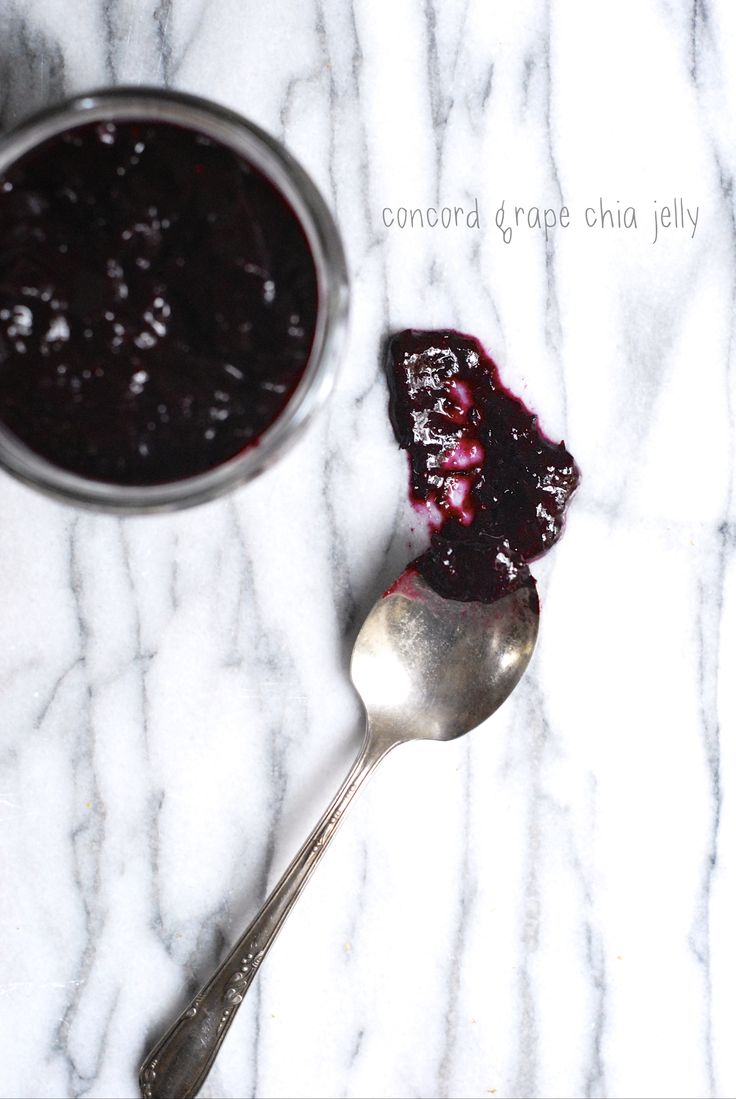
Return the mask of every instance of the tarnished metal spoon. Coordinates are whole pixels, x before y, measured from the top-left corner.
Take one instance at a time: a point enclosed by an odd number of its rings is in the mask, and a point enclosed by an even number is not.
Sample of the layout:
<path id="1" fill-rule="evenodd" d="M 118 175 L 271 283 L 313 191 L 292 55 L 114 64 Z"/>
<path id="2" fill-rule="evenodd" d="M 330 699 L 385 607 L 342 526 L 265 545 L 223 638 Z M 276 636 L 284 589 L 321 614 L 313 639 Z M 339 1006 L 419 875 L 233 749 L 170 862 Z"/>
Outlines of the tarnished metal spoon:
<path id="1" fill-rule="evenodd" d="M 339 825 L 350 803 L 371 772 L 392 748 L 410 740 L 451 740 L 475 728 L 504 702 L 524 673 L 533 651 L 538 631 L 539 606 L 535 588 L 527 585 L 490 604 L 452 601 L 435 594 L 414 570 L 408 570 L 372 608 L 356 640 L 351 661 L 351 677 L 366 707 L 367 721 L 364 745 L 333 800 L 257 915 L 216 972 L 146 1058 L 139 1075 L 143 1099 L 192 1099 L 200 1090 L 232 1021 L 266 954 Z"/>

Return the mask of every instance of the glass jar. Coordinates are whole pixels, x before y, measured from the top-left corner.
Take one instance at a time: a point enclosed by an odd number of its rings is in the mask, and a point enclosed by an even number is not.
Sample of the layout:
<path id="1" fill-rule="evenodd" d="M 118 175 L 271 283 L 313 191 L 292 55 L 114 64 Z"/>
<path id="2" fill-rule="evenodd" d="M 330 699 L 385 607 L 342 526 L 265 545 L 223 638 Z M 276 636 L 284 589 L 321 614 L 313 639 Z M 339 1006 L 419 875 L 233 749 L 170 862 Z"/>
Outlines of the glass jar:
<path id="1" fill-rule="evenodd" d="M 70 129 L 90 122 L 169 122 L 194 131 L 233 150 L 238 157 L 254 166 L 281 193 L 297 216 L 311 251 L 317 278 L 318 303 L 315 333 L 307 365 L 286 406 L 255 442 L 231 458 L 203 472 L 177 480 L 147 485 L 125 485 L 89 479 L 55 465 L 27 446 L 0 421 L 0 465 L 22 481 L 65 501 L 102 510 L 125 513 L 178 509 L 203 502 L 253 478 L 292 445 L 330 393 L 345 340 L 349 294 L 344 252 L 334 220 L 312 181 L 296 161 L 277 141 L 237 114 L 199 97 L 155 88 L 110 88 L 81 95 L 27 119 L 0 140 L 0 174 L 36 146 Z"/>

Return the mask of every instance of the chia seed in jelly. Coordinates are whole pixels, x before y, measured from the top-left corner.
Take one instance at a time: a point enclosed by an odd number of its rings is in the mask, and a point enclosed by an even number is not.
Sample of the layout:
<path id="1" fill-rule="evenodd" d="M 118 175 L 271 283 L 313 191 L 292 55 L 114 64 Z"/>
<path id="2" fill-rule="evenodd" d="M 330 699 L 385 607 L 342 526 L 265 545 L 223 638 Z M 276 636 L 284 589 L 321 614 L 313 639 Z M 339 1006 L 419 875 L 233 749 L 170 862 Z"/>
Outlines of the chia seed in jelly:
<path id="1" fill-rule="evenodd" d="M 496 365 L 475 338 L 452 331 L 429 332 L 406 330 L 389 341 L 387 368 L 390 396 L 390 416 L 399 445 L 407 451 L 410 465 L 412 502 L 427 513 L 432 534 L 430 547 L 412 565 L 441 596 L 457 600 L 490 602 L 523 586 L 535 586 L 527 564 L 548 550 L 562 535 L 566 508 L 579 480 L 579 470 L 563 443 L 552 443 L 540 430 L 536 416 L 501 383 Z"/>
<path id="2" fill-rule="evenodd" d="M 122 122 L 86 123 L 55 136 L 14 162 L 0 177 L 0 421 L 21 441 L 52 464 L 91 480 L 123 485 L 162 484 L 206 472 L 249 448 L 281 414 L 305 371 L 315 334 L 318 300 L 315 264 L 303 228 L 288 202 L 265 176 L 227 147 L 195 131 L 169 123 L 131 120 Z"/>

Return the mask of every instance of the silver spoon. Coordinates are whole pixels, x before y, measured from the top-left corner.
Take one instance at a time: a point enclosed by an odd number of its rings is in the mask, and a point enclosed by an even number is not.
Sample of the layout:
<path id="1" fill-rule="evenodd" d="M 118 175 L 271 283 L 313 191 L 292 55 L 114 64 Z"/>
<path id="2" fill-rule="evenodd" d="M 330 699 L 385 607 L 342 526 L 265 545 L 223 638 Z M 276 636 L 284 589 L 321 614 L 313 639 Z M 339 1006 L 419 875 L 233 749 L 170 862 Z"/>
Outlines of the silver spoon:
<path id="1" fill-rule="evenodd" d="M 451 601 L 438 596 L 413 570 L 408 570 L 372 608 L 356 640 L 351 661 L 351 676 L 367 710 L 366 734 L 361 751 L 330 805 L 256 916 L 223 963 L 146 1058 L 139 1075 L 143 1099 L 192 1099 L 200 1091 L 235 1014 L 283 923 L 301 893 L 358 790 L 385 755 L 398 744 L 413 740 L 451 740 L 473 729 L 500 706 L 518 683 L 532 655 L 538 631 L 539 607 L 535 587 L 523 587 L 491 604 Z"/>

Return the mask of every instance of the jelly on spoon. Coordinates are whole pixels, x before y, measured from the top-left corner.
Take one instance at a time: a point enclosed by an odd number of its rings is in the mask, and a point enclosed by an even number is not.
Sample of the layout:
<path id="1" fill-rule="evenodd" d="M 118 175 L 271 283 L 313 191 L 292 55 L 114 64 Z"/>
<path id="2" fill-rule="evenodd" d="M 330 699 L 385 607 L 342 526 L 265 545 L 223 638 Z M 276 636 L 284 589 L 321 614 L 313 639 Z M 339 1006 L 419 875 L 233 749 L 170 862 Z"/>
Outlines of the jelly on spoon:
<path id="1" fill-rule="evenodd" d="M 451 740 L 475 728 L 495 711 L 514 689 L 530 661 L 538 632 L 539 600 L 528 562 L 546 551 L 561 536 L 566 508 L 579 480 L 578 468 L 563 443 L 553 444 L 539 429 L 536 417 L 502 385 L 495 365 L 475 339 L 453 331 L 425 332 L 408 330 L 389 341 L 388 370 L 392 421 L 399 443 L 410 455 L 412 501 L 426 513 L 432 533 L 429 549 L 412 563 L 372 608 L 355 642 L 350 673 L 367 711 L 366 734 L 362 750 L 335 797 L 259 913 L 218 970 L 147 1057 L 139 1076 L 144 1099 L 193 1098 L 204 1082 L 232 1020 L 266 954 L 359 789 L 383 757 L 396 745 L 413 740 Z"/>

